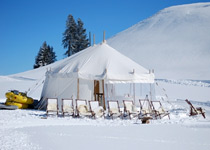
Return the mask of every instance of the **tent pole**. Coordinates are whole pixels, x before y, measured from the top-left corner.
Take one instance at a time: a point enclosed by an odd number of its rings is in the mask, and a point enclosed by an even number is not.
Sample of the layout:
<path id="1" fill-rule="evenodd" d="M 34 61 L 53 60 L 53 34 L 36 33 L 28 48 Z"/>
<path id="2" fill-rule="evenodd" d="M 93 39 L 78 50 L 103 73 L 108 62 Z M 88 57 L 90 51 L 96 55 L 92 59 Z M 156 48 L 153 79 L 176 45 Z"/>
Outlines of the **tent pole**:
<path id="1" fill-rule="evenodd" d="M 105 30 L 103 33 L 103 43 L 106 43 L 105 36 Z"/>
<path id="2" fill-rule="evenodd" d="M 104 80 L 102 80 L 102 84 L 103 96 L 103 105 L 105 111 L 106 109 L 105 102 L 105 98 L 104 85 Z"/>
<path id="3" fill-rule="evenodd" d="M 105 84 L 106 88 L 106 99 L 108 100 L 109 95 L 108 86 L 109 85 Z"/>
<path id="4" fill-rule="evenodd" d="M 152 87 L 151 86 L 152 86 L 150 82 L 150 100 L 152 101 Z"/>
<path id="5" fill-rule="evenodd" d="M 79 99 L 79 77 L 77 80 L 77 99 Z"/>

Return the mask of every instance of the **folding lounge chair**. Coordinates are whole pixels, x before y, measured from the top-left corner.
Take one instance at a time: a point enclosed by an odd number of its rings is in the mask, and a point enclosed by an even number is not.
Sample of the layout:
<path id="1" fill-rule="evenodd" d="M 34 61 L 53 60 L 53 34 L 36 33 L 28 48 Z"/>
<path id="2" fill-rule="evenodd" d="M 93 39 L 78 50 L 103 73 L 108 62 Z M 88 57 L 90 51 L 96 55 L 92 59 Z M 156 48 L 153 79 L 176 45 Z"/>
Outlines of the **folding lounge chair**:
<path id="1" fill-rule="evenodd" d="M 74 110 L 73 99 L 62 99 L 62 113 L 64 117 L 65 115 L 66 114 L 72 116 L 74 116 Z"/>
<path id="2" fill-rule="evenodd" d="M 151 104 L 149 100 L 147 99 L 139 99 L 140 107 L 140 116 L 142 117 L 149 116 L 153 116 L 154 114 L 154 112 L 153 112 Z"/>
<path id="3" fill-rule="evenodd" d="M 104 113 L 105 115 L 104 110 L 102 106 L 99 106 L 99 101 L 89 101 L 90 111 L 93 113 L 91 114 L 95 114 L 94 117 L 104 117 Z"/>
<path id="4" fill-rule="evenodd" d="M 124 112 L 129 115 L 130 120 L 132 115 L 134 117 L 139 117 L 139 111 L 137 111 L 137 109 L 133 102 L 134 101 L 128 100 L 123 100 L 124 108 Z"/>
<path id="5" fill-rule="evenodd" d="M 151 103 L 153 110 L 157 117 L 158 115 L 160 118 L 160 119 L 166 116 L 168 116 L 169 120 L 170 118 L 169 114 L 171 114 L 167 111 L 165 111 L 160 101 L 151 101 Z"/>
<path id="6" fill-rule="evenodd" d="M 185 101 L 190 105 L 190 116 L 192 116 L 200 114 L 205 118 L 207 117 L 205 117 L 205 113 L 204 109 L 203 109 L 200 107 L 194 107 L 190 101 L 186 99 Z"/>
<path id="7" fill-rule="evenodd" d="M 52 113 L 55 112 L 57 116 L 58 114 L 58 110 L 59 112 L 58 107 L 58 99 L 56 98 L 48 98 L 47 101 L 47 107 L 46 111 L 47 117 L 51 111 Z"/>
<path id="8" fill-rule="evenodd" d="M 121 117 L 122 116 L 122 112 L 120 110 L 119 104 L 117 100 L 111 100 L 106 102 L 108 102 L 108 114 L 110 118 L 111 116 L 113 120 L 114 116 L 117 117 Z"/>
<path id="9" fill-rule="evenodd" d="M 86 100 L 76 99 L 76 109 L 77 115 L 78 117 L 82 116 L 89 117 L 93 117 L 96 115 L 94 113 L 88 110 L 87 101 Z"/>

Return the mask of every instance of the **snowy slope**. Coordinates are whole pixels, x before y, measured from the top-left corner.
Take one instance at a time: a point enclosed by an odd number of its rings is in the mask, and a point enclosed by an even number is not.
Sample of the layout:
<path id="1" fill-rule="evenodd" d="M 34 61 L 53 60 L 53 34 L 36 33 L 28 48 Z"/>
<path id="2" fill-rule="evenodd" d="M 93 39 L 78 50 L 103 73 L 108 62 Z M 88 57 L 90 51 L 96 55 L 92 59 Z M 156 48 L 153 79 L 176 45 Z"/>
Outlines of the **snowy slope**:
<path id="1" fill-rule="evenodd" d="M 64 59 L 60 60 L 55 62 L 55 63 L 42 67 L 24 72 L 19 73 L 6 76 L 0 76 L 0 99 L 4 99 L 5 97 L 5 93 L 9 90 L 13 90 L 15 89 L 23 92 L 27 92 L 29 96 L 30 96 L 36 99 L 39 99 L 41 94 L 42 89 L 45 78 L 45 75 L 46 71 L 51 69 L 56 66 L 57 66 L 64 61 L 66 60 Z"/>
<path id="2" fill-rule="evenodd" d="M 107 40 L 108 44 L 148 69 L 154 69 L 156 74 L 156 78 L 167 79 L 183 79 L 210 80 L 210 43 L 209 45 L 210 37 L 210 3 L 197 3 L 195 4 L 185 5 L 170 7 L 162 10 L 153 16 L 147 19 L 140 22 L 126 30 L 119 33 L 111 38 Z"/>

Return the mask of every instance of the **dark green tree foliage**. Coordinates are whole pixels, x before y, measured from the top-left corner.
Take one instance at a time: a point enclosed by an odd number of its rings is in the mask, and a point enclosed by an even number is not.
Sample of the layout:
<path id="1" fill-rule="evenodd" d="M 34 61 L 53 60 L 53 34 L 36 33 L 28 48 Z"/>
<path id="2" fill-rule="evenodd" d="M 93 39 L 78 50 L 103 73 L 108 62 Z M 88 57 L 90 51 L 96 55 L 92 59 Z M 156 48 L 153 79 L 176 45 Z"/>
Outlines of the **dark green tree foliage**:
<path id="1" fill-rule="evenodd" d="M 87 29 L 84 29 L 83 25 L 84 25 L 80 18 L 77 20 L 77 27 L 76 42 L 76 52 L 78 52 L 88 47 L 89 45 L 89 40 L 87 39 L 86 30 Z"/>
<path id="2" fill-rule="evenodd" d="M 56 61 L 56 56 L 54 50 L 53 52 L 53 47 L 49 47 L 51 46 L 47 45 L 46 40 L 40 48 L 40 49 L 37 56 L 36 57 L 34 67 L 34 69 L 37 68 L 44 66 L 45 66 L 52 63 Z"/>
<path id="3" fill-rule="evenodd" d="M 70 56 L 73 54 L 78 52 L 88 47 L 89 43 L 86 34 L 86 29 L 84 29 L 83 25 L 83 21 L 82 23 L 81 19 L 78 19 L 77 24 L 75 21 L 72 15 L 69 15 L 66 22 L 66 29 L 64 33 L 63 34 L 63 38 L 62 43 L 65 49 L 66 48 L 67 48 L 67 52 L 66 50 L 65 55 Z"/>
<path id="4" fill-rule="evenodd" d="M 63 39 L 62 41 L 64 48 L 65 48 L 69 49 L 65 52 L 65 55 L 69 56 L 73 54 L 76 48 L 76 38 L 75 38 L 76 36 L 77 26 L 74 19 L 72 15 L 69 15 L 67 20 L 66 23 L 66 29 L 64 33 L 63 34 Z"/>

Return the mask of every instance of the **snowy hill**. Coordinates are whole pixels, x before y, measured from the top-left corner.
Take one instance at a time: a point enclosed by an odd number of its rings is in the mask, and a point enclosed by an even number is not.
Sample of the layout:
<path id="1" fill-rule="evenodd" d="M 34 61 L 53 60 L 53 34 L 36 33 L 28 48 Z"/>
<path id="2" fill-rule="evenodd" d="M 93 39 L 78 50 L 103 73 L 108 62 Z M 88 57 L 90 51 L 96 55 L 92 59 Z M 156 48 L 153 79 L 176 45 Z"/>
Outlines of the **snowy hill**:
<path id="1" fill-rule="evenodd" d="M 170 7 L 162 10 L 153 16 L 145 20 L 140 22 L 126 30 L 118 34 L 107 40 L 108 44 L 110 45 L 143 66 L 155 70 L 156 78 L 167 79 L 185 79 L 208 80 L 210 79 L 210 43 L 209 45 L 210 37 L 210 3 L 197 3 L 195 4 L 185 5 Z"/>

